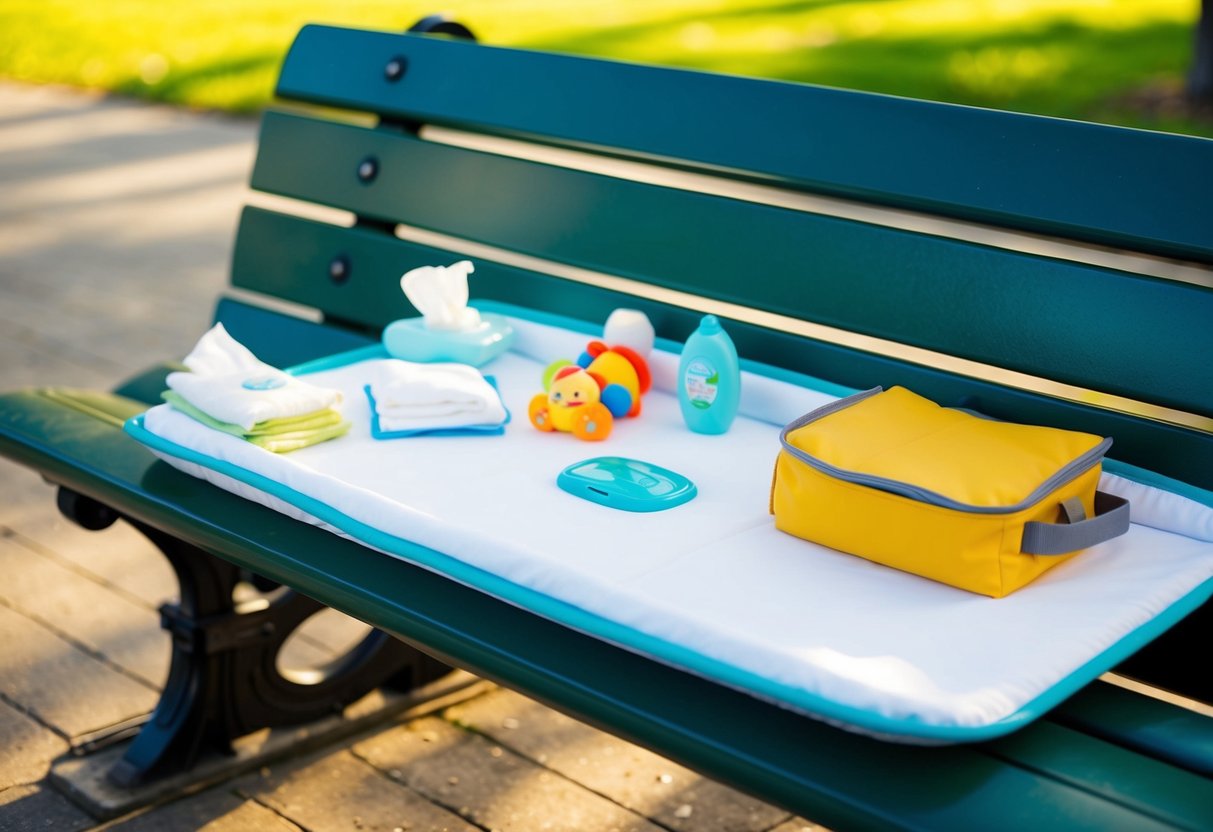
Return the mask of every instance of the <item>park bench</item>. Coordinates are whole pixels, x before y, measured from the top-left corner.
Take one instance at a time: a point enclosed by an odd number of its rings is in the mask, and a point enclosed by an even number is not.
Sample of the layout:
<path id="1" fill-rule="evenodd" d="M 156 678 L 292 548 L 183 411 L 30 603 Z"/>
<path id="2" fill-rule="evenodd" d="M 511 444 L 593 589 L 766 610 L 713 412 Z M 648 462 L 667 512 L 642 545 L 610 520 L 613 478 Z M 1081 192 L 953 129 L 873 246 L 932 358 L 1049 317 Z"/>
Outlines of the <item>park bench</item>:
<path id="1" fill-rule="evenodd" d="M 477 45 L 458 24 L 429 20 L 426 33 L 392 34 L 311 25 L 301 30 L 283 66 L 276 93 L 293 108 L 264 115 L 252 188 L 293 202 L 244 208 L 232 260 L 232 295 L 220 300 L 214 317 L 266 362 L 285 367 L 375 342 L 386 323 L 412 314 L 398 288 L 399 275 L 414 267 L 475 258 L 474 297 L 597 323 L 617 306 L 644 310 L 664 337 L 683 341 L 706 311 L 721 316 L 743 357 L 855 388 L 900 384 L 938 401 L 1006 418 L 1113 436 L 1116 459 L 1213 491 L 1213 141 L 808 86 Z M 510 687 L 808 818 L 840 829 L 1207 828 L 1213 823 L 1213 606 L 1207 603 L 1038 720 L 999 739 L 931 748 L 886 742 L 849 732 L 597 639 L 435 573 L 286 517 L 167 467 L 122 431 L 122 421 L 159 400 L 166 367 L 158 367 L 108 393 L 44 388 L 0 396 L 0 450 L 58 484 L 60 508 L 88 529 L 132 522 L 166 553 L 182 581 L 182 598 L 162 611 L 174 639 L 173 671 L 160 706 L 112 778 L 129 785 L 164 775 L 256 727 L 310 719 L 383 683 L 424 684 L 454 665 Z M 321 603 L 380 627 L 317 690 L 273 672 L 273 651 Z M 233 584 L 254 574 L 261 585 L 292 587 L 268 608 L 245 610 L 231 602 Z M 259 296 L 316 310 L 301 317 Z"/>

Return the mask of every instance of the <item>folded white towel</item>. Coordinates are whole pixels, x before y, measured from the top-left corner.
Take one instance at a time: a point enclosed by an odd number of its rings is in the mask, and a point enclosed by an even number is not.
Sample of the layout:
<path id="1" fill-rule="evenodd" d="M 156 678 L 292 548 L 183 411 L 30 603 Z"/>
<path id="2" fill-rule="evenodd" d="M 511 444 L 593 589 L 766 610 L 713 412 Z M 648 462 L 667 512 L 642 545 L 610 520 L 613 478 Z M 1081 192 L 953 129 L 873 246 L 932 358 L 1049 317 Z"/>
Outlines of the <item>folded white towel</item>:
<path id="1" fill-rule="evenodd" d="M 506 411 L 497 392 L 476 369 L 468 365 L 453 363 L 424 364 L 395 359 L 385 359 L 379 363 L 370 386 L 381 431 L 390 432 L 502 424 L 506 419 Z"/>
<path id="2" fill-rule="evenodd" d="M 250 351 L 233 339 L 219 323 L 213 328 L 205 334 L 184 362 L 193 371 L 170 373 L 166 379 L 168 386 L 195 407 L 217 420 L 237 425 L 249 431 L 256 424 L 267 420 L 299 416 L 336 407 L 343 398 L 339 391 L 316 387 L 256 359 Z"/>
<path id="3" fill-rule="evenodd" d="M 421 404 L 380 408 L 376 409 L 383 416 L 394 418 L 415 419 L 423 419 L 448 416 L 479 414 L 485 410 L 485 403 L 477 401 L 474 405 L 455 402 L 437 402 L 429 404 Z"/>

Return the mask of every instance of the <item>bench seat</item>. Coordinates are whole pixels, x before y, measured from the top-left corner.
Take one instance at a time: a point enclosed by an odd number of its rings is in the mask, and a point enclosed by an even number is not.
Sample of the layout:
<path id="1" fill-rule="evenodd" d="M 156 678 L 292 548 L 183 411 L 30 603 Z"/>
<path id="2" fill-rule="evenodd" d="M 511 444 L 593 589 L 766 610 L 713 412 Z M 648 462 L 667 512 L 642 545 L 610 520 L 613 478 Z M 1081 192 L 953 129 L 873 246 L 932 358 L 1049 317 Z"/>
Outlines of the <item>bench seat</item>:
<path id="1" fill-rule="evenodd" d="M 931 749 L 892 745 L 845 732 L 640 657 L 525 612 L 428 571 L 300 523 L 173 470 L 134 443 L 121 430 L 120 421 L 147 408 L 144 403 L 112 394 L 27 391 L 0 396 L 0 447 L 8 455 L 77 492 L 103 501 L 120 514 L 153 526 L 170 525 L 181 538 L 421 646 L 443 660 L 499 682 L 816 820 L 843 828 L 1067 828 L 1200 828 L 1213 806 L 1213 719 L 1163 701 L 1131 696 L 1104 682 L 1092 686 L 1042 721 L 999 741 Z M 1130 724 L 1122 719 L 1126 700 L 1138 711 Z M 1103 708 L 1107 720 L 1092 720 L 1091 708 Z"/>

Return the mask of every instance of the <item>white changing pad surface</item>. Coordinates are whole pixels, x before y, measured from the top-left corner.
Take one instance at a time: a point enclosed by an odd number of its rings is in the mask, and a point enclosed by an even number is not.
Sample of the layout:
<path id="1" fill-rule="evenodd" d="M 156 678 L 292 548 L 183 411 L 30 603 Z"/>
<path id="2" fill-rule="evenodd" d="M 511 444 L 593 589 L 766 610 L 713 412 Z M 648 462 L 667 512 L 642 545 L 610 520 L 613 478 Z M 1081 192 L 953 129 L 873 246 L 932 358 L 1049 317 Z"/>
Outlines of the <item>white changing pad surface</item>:
<path id="1" fill-rule="evenodd" d="M 414 542 L 450 557 L 408 558 L 597 636 L 805 713 L 871 734 L 918 743 L 978 740 L 1007 732 L 1044 712 L 1213 593 L 1213 510 L 1193 500 L 1105 473 L 1103 486 L 1134 501 L 1130 533 L 1068 561 L 1008 598 L 989 599 L 899 572 L 777 532 L 767 509 L 780 425 L 835 397 L 750 373 L 743 380 L 743 413 L 725 436 L 701 436 L 685 430 L 672 389 L 677 356 L 654 353 L 655 389 L 645 396 L 642 417 L 620 420 L 606 443 L 535 431 L 524 415 L 549 360 L 578 355 L 588 336 L 515 318 L 519 336 L 514 350 L 482 369 L 495 376 L 513 419 L 503 437 L 453 436 L 376 441 L 369 433 L 370 413 L 361 392 L 372 367 L 362 362 L 309 374 L 309 382 L 342 390 L 353 429 L 343 438 L 279 456 L 212 430 L 165 406 L 155 407 L 127 428 L 171 464 L 234 492 L 400 557 Z M 604 454 L 634 457 L 683 473 L 699 486 L 696 499 L 670 510 L 646 514 L 619 512 L 569 495 L 555 485 L 557 473 L 574 462 Z"/>

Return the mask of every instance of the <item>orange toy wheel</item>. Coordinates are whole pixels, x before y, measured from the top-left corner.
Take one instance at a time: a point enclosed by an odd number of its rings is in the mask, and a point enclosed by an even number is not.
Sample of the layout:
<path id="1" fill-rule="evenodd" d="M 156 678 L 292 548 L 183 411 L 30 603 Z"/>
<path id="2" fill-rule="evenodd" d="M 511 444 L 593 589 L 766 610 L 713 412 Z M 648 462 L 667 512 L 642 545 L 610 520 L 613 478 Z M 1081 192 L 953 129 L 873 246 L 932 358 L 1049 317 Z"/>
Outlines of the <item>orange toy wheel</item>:
<path id="1" fill-rule="evenodd" d="M 584 407 L 574 418 L 572 424 L 572 433 L 580 439 L 588 441 L 598 441 L 605 440 L 609 435 L 613 426 L 613 417 L 610 411 L 600 403 L 595 403 Z"/>
<path id="2" fill-rule="evenodd" d="M 548 397 L 544 394 L 537 394 L 532 399 L 528 408 L 528 414 L 530 421 L 534 427 L 542 431 L 549 432 L 554 430 L 548 406 Z"/>

